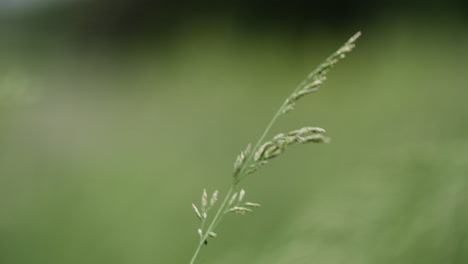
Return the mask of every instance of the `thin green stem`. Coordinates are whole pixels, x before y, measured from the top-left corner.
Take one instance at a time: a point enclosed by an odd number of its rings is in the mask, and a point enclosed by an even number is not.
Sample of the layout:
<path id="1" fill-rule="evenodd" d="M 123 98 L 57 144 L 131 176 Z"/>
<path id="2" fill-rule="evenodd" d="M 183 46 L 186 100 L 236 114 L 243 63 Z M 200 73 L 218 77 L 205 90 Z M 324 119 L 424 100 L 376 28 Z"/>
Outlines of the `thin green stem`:
<path id="1" fill-rule="evenodd" d="M 229 206 L 228 202 L 238 184 L 246 178 L 248 174 L 248 170 L 252 164 L 255 152 L 263 142 L 277 120 L 285 111 L 290 103 L 290 98 L 294 99 L 294 95 L 302 89 L 312 80 L 318 76 L 322 75 L 323 78 L 326 73 L 339 59 L 344 58 L 344 54 L 351 51 L 354 46 L 355 41 L 360 35 L 360 31 L 352 37 L 339 49 L 324 61 L 311 73 L 307 77 L 307 78 L 296 87 L 293 92 L 282 104 L 272 118 L 256 143 L 251 152 L 243 163 L 238 173 L 234 178 L 232 184 L 223 201 L 207 229 L 201 236 L 200 242 L 197 247 L 195 252 L 189 264 L 194 264 L 202 247 L 209 236 L 215 229 L 220 222 L 223 216 L 227 213 L 227 209 Z M 203 219 L 202 228 L 203 228 L 206 219 Z"/>
<path id="2" fill-rule="evenodd" d="M 200 242 L 198 245 L 196 250 L 190 262 L 190 264 L 194 264 L 197 257 L 203 244 L 203 242 Z"/>

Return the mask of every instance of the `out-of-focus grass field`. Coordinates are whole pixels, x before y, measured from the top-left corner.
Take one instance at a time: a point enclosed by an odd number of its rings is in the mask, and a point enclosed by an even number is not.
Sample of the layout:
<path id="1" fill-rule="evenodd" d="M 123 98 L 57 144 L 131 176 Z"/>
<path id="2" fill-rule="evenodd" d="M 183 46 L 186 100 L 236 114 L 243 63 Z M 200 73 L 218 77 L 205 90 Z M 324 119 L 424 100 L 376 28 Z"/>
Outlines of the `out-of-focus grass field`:
<path id="1" fill-rule="evenodd" d="M 262 33 L 238 30 L 228 24 L 199 23 L 181 28 L 169 41 L 163 43 L 143 42 L 122 50 L 76 49 L 71 52 L 49 43 L 46 48 L 39 44 L 17 45 L 12 41 L 1 44 L 0 166 L 0 264 L 188 263 L 198 240 L 196 230 L 199 224 L 191 208 L 191 202 L 198 202 L 203 188 L 225 192 L 229 185 L 234 158 L 247 143 L 255 141 L 280 103 L 308 73 L 358 29 L 343 33 L 315 31 L 296 37 L 280 30 Z M 254 213 L 246 216 L 233 215 L 225 218 L 217 231 L 219 236 L 203 249 L 199 263 L 242 263 L 399 264 L 468 263 L 468 88 L 468 31 L 455 20 L 439 26 L 391 21 L 366 27 L 357 49 L 334 69 L 320 91 L 302 100 L 294 111 L 281 119 L 274 132 L 286 131 L 307 125 L 325 127 L 333 140 L 331 144 L 294 147 L 246 181 L 247 199 L 264 205 Z"/>

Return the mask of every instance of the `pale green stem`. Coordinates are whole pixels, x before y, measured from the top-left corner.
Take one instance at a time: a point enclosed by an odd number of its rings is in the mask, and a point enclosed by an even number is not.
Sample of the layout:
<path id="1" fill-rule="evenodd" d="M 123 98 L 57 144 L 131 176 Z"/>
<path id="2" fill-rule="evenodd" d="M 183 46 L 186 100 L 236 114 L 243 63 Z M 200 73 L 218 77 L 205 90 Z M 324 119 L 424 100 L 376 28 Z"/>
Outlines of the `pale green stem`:
<path id="1" fill-rule="evenodd" d="M 236 187 L 241 181 L 245 179 L 247 175 L 246 171 L 250 166 L 255 152 L 260 146 L 276 121 L 283 113 L 284 108 L 288 105 L 288 99 L 286 99 L 279 108 L 273 117 L 270 121 L 257 142 L 248 156 L 246 160 L 243 164 L 240 170 L 238 175 L 234 178 L 233 183 L 230 188 L 216 214 L 209 226 L 202 236 L 199 244 L 189 264 L 194 264 L 197 257 L 203 245 L 205 240 L 209 238 L 209 233 L 214 231 L 216 227 L 219 223 L 226 212 L 227 207 L 229 206 L 228 203 Z M 331 55 L 310 74 L 308 75 L 306 79 L 297 86 L 291 95 L 299 91 L 303 86 L 307 84 L 307 81 L 314 77 L 318 73 L 323 70 L 326 64 L 331 61 L 339 55 L 340 49 Z M 353 42 L 360 36 L 360 32 L 359 32 L 349 40 L 343 47 L 348 44 Z"/>

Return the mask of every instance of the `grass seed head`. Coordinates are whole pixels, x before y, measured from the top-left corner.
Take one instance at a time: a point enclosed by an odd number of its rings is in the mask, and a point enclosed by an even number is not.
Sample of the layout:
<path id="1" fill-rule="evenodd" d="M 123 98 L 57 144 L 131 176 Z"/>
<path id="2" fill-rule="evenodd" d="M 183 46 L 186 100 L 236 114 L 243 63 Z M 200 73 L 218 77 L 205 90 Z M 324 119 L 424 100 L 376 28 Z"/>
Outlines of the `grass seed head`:
<path id="1" fill-rule="evenodd" d="M 216 203 L 218 194 L 217 189 L 212 195 L 208 206 L 208 198 L 205 188 L 203 191 L 201 203 L 202 215 L 194 204 L 192 204 L 193 209 L 197 217 L 202 220 L 201 227 L 198 231 L 201 238 L 199 246 L 191 260 L 191 264 L 195 263 L 196 258 L 202 244 L 207 245 L 207 236 L 214 237 L 218 236 L 213 231 L 214 227 L 219 223 L 222 211 L 225 214 L 229 212 L 244 214 L 248 212 L 253 212 L 251 208 L 260 207 L 259 203 L 246 202 L 240 205 L 245 195 L 245 190 L 241 189 L 239 193 L 231 194 L 239 182 L 244 179 L 246 175 L 254 172 L 267 163 L 269 159 L 273 158 L 283 153 L 288 146 L 299 143 L 326 143 L 330 141 L 329 137 L 324 136 L 325 130 L 318 127 L 305 127 L 285 133 L 278 134 L 269 141 L 264 141 L 265 136 L 269 133 L 270 129 L 280 115 L 293 110 L 298 101 L 306 95 L 317 91 L 327 78 L 326 75 L 333 67 L 336 63 L 345 58 L 347 53 L 351 52 L 355 47 L 355 42 L 362 33 L 358 32 L 353 36 L 341 47 L 324 61 L 312 72 L 305 79 L 292 93 L 284 102 L 267 127 L 257 144 L 255 144 L 256 148 L 252 150 L 250 143 L 236 158 L 234 165 L 234 180 L 230 190 L 226 196 L 225 200 L 216 213 L 211 223 L 205 231 L 205 237 L 202 230 L 207 216 L 207 211 Z M 225 203 L 228 198 L 230 203 Z M 253 156 L 249 153 L 253 151 Z"/>
<path id="2" fill-rule="evenodd" d="M 281 112 L 284 114 L 292 110 L 296 104 L 299 99 L 310 93 L 317 91 L 326 79 L 326 75 L 335 64 L 346 57 L 346 54 L 352 51 L 355 47 L 354 43 L 362 33 L 358 32 L 353 36 L 342 46 L 334 53 L 329 57 L 321 64 L 311 73 L 309 75 L 304 82 L 301 83 L 291 96 L 286 99 L 285 103 Z"/>

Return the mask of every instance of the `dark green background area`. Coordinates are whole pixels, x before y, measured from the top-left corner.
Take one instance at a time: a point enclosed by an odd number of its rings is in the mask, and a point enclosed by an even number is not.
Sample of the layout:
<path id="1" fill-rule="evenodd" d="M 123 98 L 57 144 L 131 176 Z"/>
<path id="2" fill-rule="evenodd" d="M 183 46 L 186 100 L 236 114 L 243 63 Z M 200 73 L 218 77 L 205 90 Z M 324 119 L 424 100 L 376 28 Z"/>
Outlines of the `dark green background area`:
<path id="1" fill-rule="evenodd" d="M 247 200 L 263 204 L 250 215 L 227 215 L 217 231 L 218 237 L 203 249 L 198 263 L 290 263 L 351 264 L 374 263 L 431 264 L 468 263 L 468 73 L 468 28 L 465 5 L 461 2 L 374 3 L 370 2 L 323 4 L 318 2 L 240 1 L 221 5 L 209 0 L 196 5 L 191 1 L 117 2 L 106 1 L 59 3 L 25 11 L 1 11 L 0 70 L 0 264 L 106 264 L 188 263 L 198 241 L 196 230 L 199 225 L 190 203 L 198 203 L 203 188 L 220 190 L 221 197 L 229 187 L 234 159 L 247 143 L 256 141 L 278 106 L 310 71 L 358 30 L 363 32 L 356 49 L 332 70 L 321 90 L 301 100 L 294 111 L 280 118 L 271 134 L 308 126 L 323 126 L 333 140 L 330 144 L 293 146 L 243 183 Z"/>

